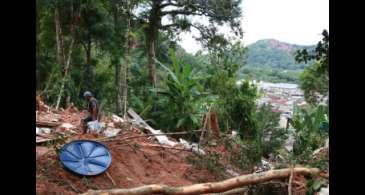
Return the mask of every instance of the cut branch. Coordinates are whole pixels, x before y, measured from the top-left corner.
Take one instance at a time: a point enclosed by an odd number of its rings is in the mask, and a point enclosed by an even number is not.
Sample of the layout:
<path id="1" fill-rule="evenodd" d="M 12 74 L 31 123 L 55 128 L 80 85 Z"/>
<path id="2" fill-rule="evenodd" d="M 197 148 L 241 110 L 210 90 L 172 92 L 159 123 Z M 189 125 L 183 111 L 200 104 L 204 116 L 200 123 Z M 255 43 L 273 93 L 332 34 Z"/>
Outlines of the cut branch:
<path id="1" fill-rule="evenodd" d="M 109 194 L 118 195 L 143 195 L 159 193 L 163 194 L 186 195 L 194 194 L 215 193 L 223 192 L 240 187 L 260 183 L 271 180 L 276 179 L 289 178 L 291 171 L 290 167 L 285 169 L 272 170 L 265 172 L 244 175 L 225 180 L 220 182 L 206 183 L 190 185 L 191 186 L 172 187 L 165 185 L 161 185 L 155 184 L 143 186 L 135 188 L 127 189 L 121 189 L 99 190 L 90 190 L 83 194 L 85 195 Z M 297 167 L 292 170 L 297 174 L 310 175 L 314 174 L 318 175 L 321 171 L 316 168 L 311 168 Z"/>
<path id="2" fill-rule="evenodd" d="M 113 185 L 113 186 L 117 186 L 116 182 L 114 180 L 108 172 L 106 172 L 107 177 L 110 179 Z"/>
<path id="3" fill-rule="evenodd" d="M 133 138 L 147 137 L 154 136 L 169 135 L 179 135 L 188 134 L 192 132 L 200 132 L 203 130 L 195 130 L 190 132 L 186 131 L 182 132 L 168 133 L 152 134 L 141 135 L 128 137 L 123 138 L 120 140 L 135 139 Z"/>

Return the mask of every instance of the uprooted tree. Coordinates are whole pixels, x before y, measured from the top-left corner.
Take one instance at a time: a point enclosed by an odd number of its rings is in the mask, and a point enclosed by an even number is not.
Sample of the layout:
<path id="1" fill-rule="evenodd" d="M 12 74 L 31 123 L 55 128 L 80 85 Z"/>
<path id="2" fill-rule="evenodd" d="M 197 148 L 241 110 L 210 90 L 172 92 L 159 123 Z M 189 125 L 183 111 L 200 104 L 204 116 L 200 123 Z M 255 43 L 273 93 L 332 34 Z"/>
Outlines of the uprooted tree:
<path id="1" fill-rule="evenodd" d="M 328 175 L 322 174 L 320 170 L 316 168 L 308 168 L 298 167 L 291 169 L 289 168 L 285 169 L 273 170 L 265 172 L 239 176 L 225 180 L 220 182 L 195 184 L 188 186 L 176 187 L 172 187 L 164 185 L 153 184 L 129 189 L 121 189 L 99 190 L 90 190 L 82 195 L 101 195 L 99 194 L 107 195 L 111 194 L 116 195 L 143 195 L 159 193 L 165 194 L 176 195 L 189 195 L 196 194 L 213 193 L 224 192 L 232 189 L 249 185 L 256 184 L 275 179 L 279 179 L 291 177 L 292 173 L 296 174 L 311 175 L 318 175 L 323 177 L 328 178 Z"/>

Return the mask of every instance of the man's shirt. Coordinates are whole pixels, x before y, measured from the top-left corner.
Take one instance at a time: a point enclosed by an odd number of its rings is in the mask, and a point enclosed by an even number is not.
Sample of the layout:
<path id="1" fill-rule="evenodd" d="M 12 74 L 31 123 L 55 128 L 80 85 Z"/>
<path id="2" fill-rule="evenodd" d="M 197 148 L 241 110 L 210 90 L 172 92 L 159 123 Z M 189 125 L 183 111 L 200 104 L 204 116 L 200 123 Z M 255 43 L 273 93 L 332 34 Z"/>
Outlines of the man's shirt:
<path id="1" fill-rule="evenodd" d="M 99 110 L 99 105 L 97 100 L 95 100 L 97 99 L 93 97 L 91 98 L 90 99 L 88 105 L 88 111 L 91 117 L 92 117 L 92 114 L 93 108 L 96 108 L 96 117 L 98 116 Z"/>

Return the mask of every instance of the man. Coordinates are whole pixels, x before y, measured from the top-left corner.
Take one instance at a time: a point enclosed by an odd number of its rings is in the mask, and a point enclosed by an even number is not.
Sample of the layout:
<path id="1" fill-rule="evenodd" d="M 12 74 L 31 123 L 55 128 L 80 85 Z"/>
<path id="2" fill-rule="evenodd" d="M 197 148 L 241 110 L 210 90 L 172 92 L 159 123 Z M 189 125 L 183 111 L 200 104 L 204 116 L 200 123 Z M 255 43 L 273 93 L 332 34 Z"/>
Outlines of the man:
<path id="1" fill-rule="evenodd" d="M 82 125 L 82 130 L 83 134 L 85 134 L 87 130 L 87 123 L 93 121 L 98 120 L 99 106 L 97 99 L 93 97 L 92 93 L 88 91 L 87 90 L 84 94 L 84 97 L 85 99 L 88 103 L 88 116 L 81 121 Z"/>

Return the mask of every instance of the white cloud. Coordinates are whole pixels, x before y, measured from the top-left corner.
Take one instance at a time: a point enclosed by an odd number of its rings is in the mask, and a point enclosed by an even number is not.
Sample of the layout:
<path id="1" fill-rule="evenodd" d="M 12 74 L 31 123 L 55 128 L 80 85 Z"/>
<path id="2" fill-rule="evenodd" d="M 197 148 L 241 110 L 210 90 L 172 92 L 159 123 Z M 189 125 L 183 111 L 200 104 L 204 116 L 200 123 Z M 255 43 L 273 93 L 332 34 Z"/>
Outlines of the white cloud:
<path id="1" fill-rule="evenodd" d="M 310 45 L 315 44 L 322 38 L 321 33 L 323 29 L 329 29 L 329 0 L 243 0 L 242 3 L 243 11 L 242 26 L 244 33 L 243 41 L 245 46 L 261 39 L 271 38 L 290 43 L 304 45 Z M 198 51 L 201 47 L 199 43 L 195 41 L 193 37 L 199 35 L 195 30 L 191 33 L 184 33 L 180 36 L 182 41 L 180 43 L 184 49 L 191 53 Z M 224 27 L 221 31 L 228 31 Z"/>
<path id="2" fill-rule="evenodd" d="M 243 40 L 247 45 L 263 38 L 272 38 L 291 43 L 307 45 L 316 44 L 321 38 L 321 33 L 323 29 L 329 29 L 329 0 L 243 0 L 242 7 L 243 5 L 243 16 L 242 27 L 245 33 Z"/>

